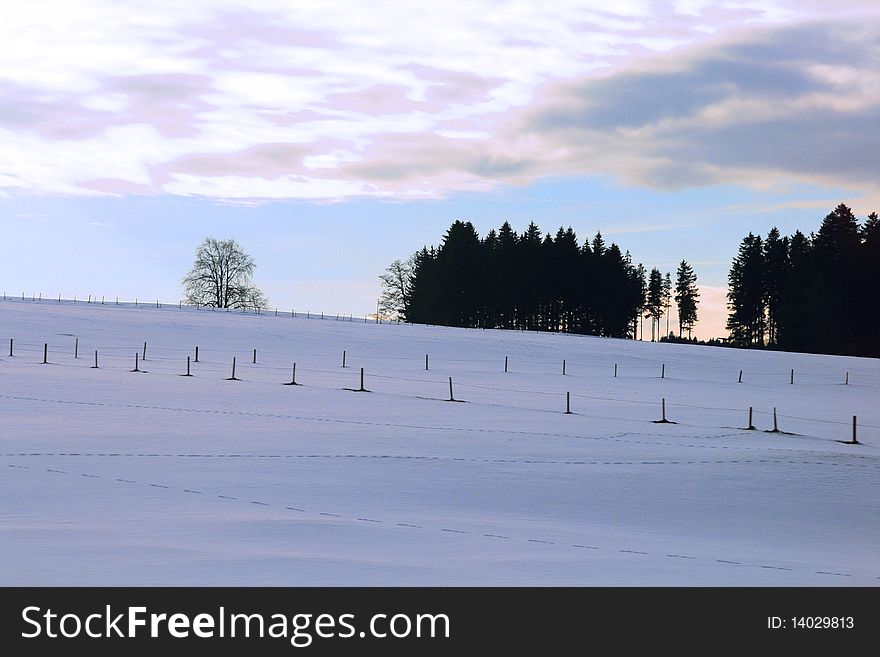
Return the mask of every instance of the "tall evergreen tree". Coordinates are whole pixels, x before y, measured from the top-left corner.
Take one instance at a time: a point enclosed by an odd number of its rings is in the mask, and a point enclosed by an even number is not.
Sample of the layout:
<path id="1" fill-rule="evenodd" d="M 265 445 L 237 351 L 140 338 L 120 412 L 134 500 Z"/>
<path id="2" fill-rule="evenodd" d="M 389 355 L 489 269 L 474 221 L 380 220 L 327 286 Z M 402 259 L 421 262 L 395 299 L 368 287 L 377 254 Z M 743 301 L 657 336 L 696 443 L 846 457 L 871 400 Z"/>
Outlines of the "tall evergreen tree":
<path id="1" fill-rule="evenodd" d="M 670 333 L 669 326 L 669 319 L 672 300 L 672 289 L 673 287 L 670 273 L 667 271 L 664 275 L 662 288 L 664 313 L 666 317 L 666 328 L 664 337 L 668 337 Z"/>
<path id="2" fill-rule="evenodd" d="M 778 341 L 779 317 L 779 311 L 784 283 L 789 265 L 789 241 L 787 237 L 781 237 L 778 229 L 774 226 L 769 232 L 763 246 L 765 265 L 765 288 L 766 298 L 768 345 L 776 345 Z"/>
<path id="3" fill-rule="evenodd" d="M 664 288 L 663 277 L 660 271 L 652 267 L 648 280 L 645 308 L 646 313 L 645 317 L 651 319 L 651 341 L 654 342 L 659 336 L 660 320 L 664 306 Z"/>
<path id="4" fill-rule="evenodd" d="M 689 340 L 693 328 L 698 318 L 698 310 L 699 291 L 696 284 L 697 278 L 693 268 L 683 259 L 678 267 L 676 281 L 674 298 L 677 306 L 679 326 L 679 337 L 682 337 L 683 330 L 687 329 Z"/>
<path id="5" fill-rule="evenodd" d="M 728 306 L 729 310 L 727 326 L 730 331 L 732 341 L 739 346 L 763 346 L 765 333 L 766 287 L 762 237 L 750 233 L 742 240 L 737 257 L 733 261 L 729 276 Z"/>

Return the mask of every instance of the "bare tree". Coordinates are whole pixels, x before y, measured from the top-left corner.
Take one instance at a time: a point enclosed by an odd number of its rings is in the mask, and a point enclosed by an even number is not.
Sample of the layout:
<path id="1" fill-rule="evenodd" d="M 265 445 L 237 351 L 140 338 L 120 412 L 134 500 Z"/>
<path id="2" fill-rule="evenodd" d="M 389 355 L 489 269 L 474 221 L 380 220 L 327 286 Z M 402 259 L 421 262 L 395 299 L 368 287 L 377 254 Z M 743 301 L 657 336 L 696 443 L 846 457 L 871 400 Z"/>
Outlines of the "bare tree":
<path id="1" fill-rule="evenodd" d="M 407 261 L 395 260 L 389 265 L 384 274 L 379 277 L 382 284 L 382 288 L 378 310 L 381 315 L 397 319 L 405 319 L 409 308 L 410 288 L 413 272 L 414 258 L 410 257 Z"/>
<path id="2" fill-rule="evenodd" d="M 252 257 L 246 253 L 236 241 L 206 238 L 196 251 L 196 257 L 193 267 L 183 280 L 186 303 L 194 305 L 201 305 L 222 308 L 258 308 L 266 307 L 268 301 L 264 294 L 251 282 L 256 265 Z"/>

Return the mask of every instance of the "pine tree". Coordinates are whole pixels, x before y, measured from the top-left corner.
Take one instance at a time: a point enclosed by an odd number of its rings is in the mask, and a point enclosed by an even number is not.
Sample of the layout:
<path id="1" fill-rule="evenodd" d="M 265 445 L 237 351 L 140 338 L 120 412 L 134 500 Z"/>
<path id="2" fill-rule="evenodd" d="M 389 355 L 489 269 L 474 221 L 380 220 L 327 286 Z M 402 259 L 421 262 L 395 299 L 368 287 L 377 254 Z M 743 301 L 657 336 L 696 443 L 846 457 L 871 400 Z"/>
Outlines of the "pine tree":
<path id="1" fill-rule="evenodd" d="M 645 317 L 651 319 L 651 342 L 655 341 L 659 332 L 659 324 L 664 305 L 664 287 L 662 273 L 657 269 L 652 267 L 648 280 L 645 308 L 646 313 Z"/>
<path id="2" fill-rule="evenodd" d="M 682 260 L 677 270 L 677 274 L 674 299 L 677 305 L 679 325 L 679 339 L 684 329 L 688 330 L 688 339 L 690 339 L 692 330 L 698 318 L 697 310 L 699 297 L 699 291 L 696 285 L 697 277 L 692 268 L 686 261 Z"/>
<path id="3" fill-rule="evenodd" d="M 737 346 L 763 346 L 765 331 L 766 291 L 763 245 L 761 237 L 750 233 L 741 242 L 737 256 L 733 262 L 729 275 L 728 307 L 729 311 L 727 326 L 731 334 L 731 339 Z"/>
<path id="4" fill-rule="evenodd" d="M 765 275 L 766 289 L 767 321 L 768 345 L 774 345 L 778 343 L 779 309 L 781 301 L 782 289 L 789 265 L 789 241 L 787 237 L 781 237 L 778 229 L 774 226 L 769 232 L 764 243 Z"/>
<path id="5" fill-rule="evenodd" d="M 498 286 L 496 292 L 498 303 L 498 325 L 502 328 L 512 329 L 517 327 L 517 319 L 519 308 L 519 281 L 522 269 L 518 265 L 518 235 L 506 220 L 500 228 L 498 234 L 497 269 Z"/>
<path id="6" fill-rule="evenodd" d="M 669 319 L 672 297 L 672 284 L 670 272 L 664 274 L 662 291 L 663 295 L 663 304 L 666 317 L 666 329 L 664 338 L 668 338 L 670 333 L 669 328 Z"/>

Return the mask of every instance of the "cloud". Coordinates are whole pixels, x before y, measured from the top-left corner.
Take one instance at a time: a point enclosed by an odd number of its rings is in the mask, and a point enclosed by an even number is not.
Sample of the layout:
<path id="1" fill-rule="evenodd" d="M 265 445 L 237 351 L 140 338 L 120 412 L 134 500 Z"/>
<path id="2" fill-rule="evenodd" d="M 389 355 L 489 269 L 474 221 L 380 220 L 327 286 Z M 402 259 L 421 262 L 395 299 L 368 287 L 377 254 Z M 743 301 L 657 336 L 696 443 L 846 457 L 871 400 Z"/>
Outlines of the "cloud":
<path id="1" fill-rule="evenodd" d="M 880 167 L 875 156 L 880 139 L 880 39 L 875 26 L 825 23 L 772 30 L 725 46 L 708 47 L 646 67 L 597 79 L 577 79 L 548 88 L 539 103 L 512 130 L 518 134 L 534 134 L 547 151 L 565 146 L 564 156 L 543 166 L 585 171 L 611 171 L 628 182 L 662 188 L 734 182 L 759 185 L 780 177 L 800 178 L 841 185 L 875 183 Z"/>
<path id="2" fill-rule="evenodd" d="M 525 183 L 547 175 L 610 173 L 625 182 L 663 188 L 728 182 L 761 185 L 788 178 L 871 185 L 876 179 L 879 71 L 876 4 L 859 0 L 831 8 L 814 0 L 650 1 L 561 0 L 545 6 L 529 1 L 418 4 L 338 0 L 310 3 L 264 0 L 255 11 L 243 0 L 176 2 L 157 0 L 137 10 L 111 0 L 83 0 L 60 3 L 30 0 L 12 3 L 0 28 L 0 194 L 182 194 L 234 199 L 389 197 L 441 197 L 455 191 Z"/>

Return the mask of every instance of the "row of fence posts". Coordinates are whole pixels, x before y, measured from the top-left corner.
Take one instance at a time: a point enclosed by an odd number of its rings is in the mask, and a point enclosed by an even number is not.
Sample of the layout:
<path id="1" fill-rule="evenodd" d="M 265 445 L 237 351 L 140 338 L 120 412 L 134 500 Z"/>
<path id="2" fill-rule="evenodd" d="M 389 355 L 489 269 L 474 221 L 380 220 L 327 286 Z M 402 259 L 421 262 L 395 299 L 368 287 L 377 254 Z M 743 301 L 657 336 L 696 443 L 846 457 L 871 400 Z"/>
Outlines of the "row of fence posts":
<path id="1" fill-rule="evenodd" d="M 145 340 L 142 351 L 134 353 L 134 368 L 131 372 L 141 373 L 145 372 L 140 367 L 140 361 L 147 361 L 147 350 L 148 344 Z M 661 398 L 661 418 L 653 423 L 676 424 L 666 417 L 666 398 Z M 852 420 L 852 438 L 844 444 L 860 444 L 857 438 L 857 416 L 853 415 Z M 365 388 L 365 375 L 364 368 L 360 367 L 360 386 L 356 389 L 346 389 L 356 392 L 371 392 Z M 773 429 L 768 433 L 782 433 L 778 426 L 777 409 L 773 406 Z M 756 430 L 753 421 L 754 408 L 750 406 L 748 412 L 748 424 L 745 430 Z M 574 414 L 571 410 L 571 392 L 566 391 L 565 414 L 570 416 Z M 225 379 L 231 381 L 241 381 L 236 375 L 236 357 L 233 357 L 232 363 L 231 376 Z M 453 380 L 451 375 L 448 379 L 449 389 L 449 397 L 447 401 L 454 402 L 462 401 L 454 399 L 453 388 Z M 296 382 L 296 362 L 293 363 L 291 381 L 283 385 L 297 386 L 302 385 Z M 186 364 L 186 372 L 179 376 L 192 377 L 191 368 L 191 357 L 187 355 Z M 48 343 L 44 343 L 42 364 L 48 364 Z M 14 338 L 9 339 L 9 357 L 14 356 Z M 342 361 L 342 367 L 347 368 L 347 350 L 343 350 Z M 74 358 L 78 358 L 79 339 L 75 337 Z M 99 369 L 98 360 L 98 350 L 94 350 L 94 369 Z M 504 368 L 505 373 L 509 372 L 509 357 L 505 355 Z M 253 348 L 252 363 L 257 365 L 257 349 Z M 194 362 L 199 363 L 199 347 L 196 345 Z M 425 371 L 429 370 L 429 354 L 425 354 Z M 566 376 L 566 359 L 562 360 L 562 374 Z M 661 378 L 665 378 L 665 364 L 661 364 Z M 792 368 L 790 376 L 790 384 L 794 383 L 794 371 Z M 615 362 L 614 367 L 614 377 L 617 378 L 618 366 Z M 738 382 L 742 383 L 742 370 L 739 370 Z M 845 377 L 845 384 L 848 384 L 848 371 Z"/>
<path id="2" fill-rule="evenodd" d="M 504 373 L 509 373 L 509 357 L 505 355 L 504 362 Z M 78 347 L 79 339 L 75 337 L 74 354 L 74 358 L 78 358 Z M 142 360 L 147 360 L 147 342 L 145 341 L 143 347 L 142 356 Z M 13 345 L 14 339 L 10 337 L 9 344 L 9 356 L 13 357 Z M 342 368 L 347 367 L 346 360 L 347 352 L 343 349 L 342 360 Z M 613 369 L 613 377 L 618 378 L 618 364 L 614 362 Z M 665 362 L 661 366 L 660 378 L 665 380 Z M 425 370 L 429 371 L 429 354 L 425 354 Z M 790 369 L 790 384 L 794 385 L 794 377 L 795 369 Z M 743 370 L 739 370 L 737 383 L 743 383 Z M 253 349 L 253 356 L 252 360 L 253 364 L 257 364 L 257 349 Z M 566 375 L 566 359 L 562 359 L 562 375 Z M 47 364 L 46 358 L 47 354 L 48 344 L 44 344 L 44 359 L 43 364 Z M 848 385 L 849 373 L 845 371 L 844 385 Z M 198 357 L 198 346 L 195 346 L 195 362 L 199 362 Z"/>

